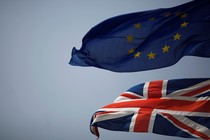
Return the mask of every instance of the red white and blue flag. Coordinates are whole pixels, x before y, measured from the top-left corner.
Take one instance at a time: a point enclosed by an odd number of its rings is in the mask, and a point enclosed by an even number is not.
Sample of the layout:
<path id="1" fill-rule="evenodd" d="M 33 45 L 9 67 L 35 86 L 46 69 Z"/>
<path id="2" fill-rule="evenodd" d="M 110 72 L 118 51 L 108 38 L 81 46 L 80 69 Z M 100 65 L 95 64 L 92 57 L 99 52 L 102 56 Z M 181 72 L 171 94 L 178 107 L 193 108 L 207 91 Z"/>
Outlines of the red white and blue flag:
<path id="1" fill-rule="evenodd" d="M 98 127 L 110 130 L 117 131 L 140 132 L 156 133 L 157 134 L 189 138 L 210 139 L 210 79 L 199 78 L 197 79 L 186 79 L 166 80 L 162 80 L 147 82 L 133 87 L 128 90 L 120 95 L 113 103 L 103 107 L 96 112 L 93 116 L 91 120 L 90 128 L 92 133 L 99 137 Z"/>

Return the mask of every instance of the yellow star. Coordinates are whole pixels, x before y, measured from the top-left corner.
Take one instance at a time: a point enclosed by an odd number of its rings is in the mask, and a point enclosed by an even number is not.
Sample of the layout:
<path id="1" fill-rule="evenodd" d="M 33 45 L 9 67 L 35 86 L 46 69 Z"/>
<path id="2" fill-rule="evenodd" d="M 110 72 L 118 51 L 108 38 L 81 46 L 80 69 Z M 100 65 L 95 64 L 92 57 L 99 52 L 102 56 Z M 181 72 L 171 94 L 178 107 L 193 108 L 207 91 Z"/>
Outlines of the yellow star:
<path id="1" fill-rule="evenodd" d="M 132 35 L 129 35 L 126 37 L 128 42 L 132 42 L 134 38 Z"/>
<path id="2" fill-rule="evenodd" d="M 129 50 L 128 49 L 128 54 L 131 54 L 136 50 L 132 48 Z"/>
<path id="3" fill-rule="evenodd" d="M 185 13 L 186 14 L 182 14 L 181 17 L 181 18 L 185 18 L 189 15 Z"/>
<path id="4" fill-rule="evenodd" d="M 186 22 L 184 22 L 181 24 L 181 28 L 186 27 L 188 27 L 186 26 L 190 23 Z"/>
<path id="5" fill-rule="evenodd" d="M 177 34 L 173 36 L 174 38 L 174 40 L 180 40 L 180 38 L 182 35 L 178 33 L 175 33 Z"/>
<path id="6" fill-rule="evenodd" d="M 136 57 L 134 58 L 140 57 L 141 53 L 142 52 L 137 52 L 134 57 Z"/>
<path id="7" fill-rule="evenodd" d="M 168 52 L 169 52 L 169 50 L 170 46 L 166 45 L 162 48 L 163 52 L 163 53 Z"/>
<path id="8" fill-rule="evenodd" d="M 135 24 L 134 23 L 134 28 L 139 29 L 140 29 L 142 25 L 139 23 Z"/>
<path id="9" fill-rule="evenodd" d="M 149 59 L 155 59 L 155 56 L 156 54 L 152 52 L 151 51 L 148 55 Z"/>
<path id="10" fill-rule="evenodd" d="M 148 19 L 151 21 L 155 20 L 155 17 L 153 17 Z"/>

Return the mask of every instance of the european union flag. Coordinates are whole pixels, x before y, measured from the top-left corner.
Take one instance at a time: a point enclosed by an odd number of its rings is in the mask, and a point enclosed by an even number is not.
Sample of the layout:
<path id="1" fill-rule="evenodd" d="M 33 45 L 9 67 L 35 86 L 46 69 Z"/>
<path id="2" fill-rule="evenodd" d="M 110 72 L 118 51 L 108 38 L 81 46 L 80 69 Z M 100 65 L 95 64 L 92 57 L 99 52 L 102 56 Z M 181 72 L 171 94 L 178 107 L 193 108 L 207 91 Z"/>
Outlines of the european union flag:
<path id="1" fill-rule="evenodd" d="M 174 64 L 184 56 L 189 56 L 210 57 L 210 0 L 194 0 L 194 1 L 174 7 L 165 9 L 159 9 L 148 11 L 133 13 L 119 16 L 108 19 L 93 27 L 84 37 L 82 41 L 82 46 L 80 50 L 73 48 L 72 53 L 72 57 L 70 61 L 70 65 L 81 66 L 92 66 L 117 72 L 131 72 L 155 69 L 170 66 Z"/>

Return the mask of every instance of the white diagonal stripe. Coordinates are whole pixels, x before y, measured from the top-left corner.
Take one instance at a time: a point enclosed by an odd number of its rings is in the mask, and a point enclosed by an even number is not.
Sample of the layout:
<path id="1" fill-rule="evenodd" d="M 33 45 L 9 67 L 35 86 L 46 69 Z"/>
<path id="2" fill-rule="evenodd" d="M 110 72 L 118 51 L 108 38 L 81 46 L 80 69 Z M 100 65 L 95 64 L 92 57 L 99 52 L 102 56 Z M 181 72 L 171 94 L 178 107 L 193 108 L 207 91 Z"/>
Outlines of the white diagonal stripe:
<path id="1" fill-rule="evenodd" d="M 120 95 L 117 99 L 114 100 L 114 103 L 119 102 L 128 101 L 133 100 L 135 99 L 131 99 L 127 97 L 123 96 Z M 125 91 L 127 92 L 123 92 L 131 95 L 133 95 L 140 98 L 141 100 L 143 97 L 139 95 L 132 92 L 131 92 Z"/>
<path id="2" fill-rule="evenodd" d="M 206 127 L 199 124 L 191 120 L 186 117 L 182 116 L 179 115 L 178 117 L 177 115 L 175 116 L 174 117 L 181 122 L 197 131 L 198 131 L 208 136 L 210 136 L 210 130 Z"/>
<path id="3" fill-rule="evenodd" d="M 168 95 L 169 97 L 174 96 L 182 96 L 182 95 L 197 89 L 201 88 L 210 84 L 210 80 L 207 80 L 207 81 L 200 83 L 190 87 L 184 89 L 178 90 Z M 198 93 L 200 94 L 197 94 L 194 96 L 191 97 L 199 96 L 197 95 L 201 94 L 203 93 Z M 208 89 L 207 91 L 209 91 Z"/>
<path id="4" fill-rule="evenodd" d="M 108 111 L 106 112 L 111 111 L 117 111 L 112 113 L 100 114 L 96 116 L 96 117 L 92 123 L 94 123 L 106 120 L 113 119 L 126 116 L 134 113 L 135 114 L 139 112 L 137 111 L 141 108 L 104 108 L 97 110 L 100 111 Z"/>
<path id="5" fill-rule="evenodd" d="M 154 108 L 153 113 L 157 114 L 158 113 L 167 113 L 173 115 L 187 116 L 191 116 L 204 117 L 210 117 L 210 113 L 200 112 L 192 112 L 188 111 L 190 112 L 186 111 L 179 111 L 167 110 L 159 109 L 155 109 Z"/>
<path id="6" fill-rule="evenodd" d="M 210 136 L 210 130 L 206 127 L 199 124 L 183 116 L 179 115 L 172 115 L 172 116 L 182 123 L 190 127 L 196 131 L 200 131 L 199 132 L 204 134 L 208 136 Z M 201 137 L 195 134 L 196 133 L 191 133 L 190 131 L 186 129 L 181 127 L 175 123 L 169 118 L 166 116 L 162 114 L 158 114 L 165 118 L 169 121 L 175 126 L 185 132 L 186 132 L 191 135 L 195 137 L 196 137 L 200 138 Z"/>
<path id="7" fill-rule="evenodd" d="M 131 99 L 123 96 L 119 96 L 118 98 L 114 100 L 114 103 L 119 102 L 129 101 L 133 99 Z"/>
<path id="8" fill-rule="evenodd" d="M 173 115 L 187 116 L 191 116 L 204 117 L 210 117 L 210 113 L 196 112 L 179 111 L 164 110 L 160 109 L 154 109 L 151 115 L 150 120 L 148 131 L 149 132 L 153 132 L 153 130 L 155 119 L 157 114 L 165 113 Z"/>

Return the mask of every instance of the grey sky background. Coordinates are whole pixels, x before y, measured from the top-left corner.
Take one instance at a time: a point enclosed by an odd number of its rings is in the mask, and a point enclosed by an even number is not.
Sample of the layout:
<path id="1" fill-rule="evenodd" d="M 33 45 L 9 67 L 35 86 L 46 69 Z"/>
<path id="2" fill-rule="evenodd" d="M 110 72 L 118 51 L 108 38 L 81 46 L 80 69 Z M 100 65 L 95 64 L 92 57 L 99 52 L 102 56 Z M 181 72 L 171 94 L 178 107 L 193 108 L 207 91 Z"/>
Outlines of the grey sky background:
<path id="1" fill-rule="evenodd" d="M 0 0 L 0 99 L 0 140 L 93 140 L 96 138 L 89 132 L 89 124 L 91 116 L 95 111 L 103 106 L 111 103 L 123 92 L 129 88 L 140 83 L 160 79 L 195 78 L 210 77 L 210 59 L 206 58 L 192 57 L 184 57 L 175 65 L 162 69 L 131 73 L 116 73 L 92 67 L 85 68 L 72 66 L 68 64 L 73 47 L 80 48 L 82 38 L 91 27 L 108 18 L 122 14 L 154 9 L 172 7 L 189 1 L 191 0 L 120 0 L 116 1 L 110 0 L 91 0 L 87 1 L 81 0 Z M 171 137 L 153 134 L 143 133 L 116 132 L 100 129 L 100 140 L 120 139 L 121 140 L 169 140 L 182 140 L 182 138 Z"/>

